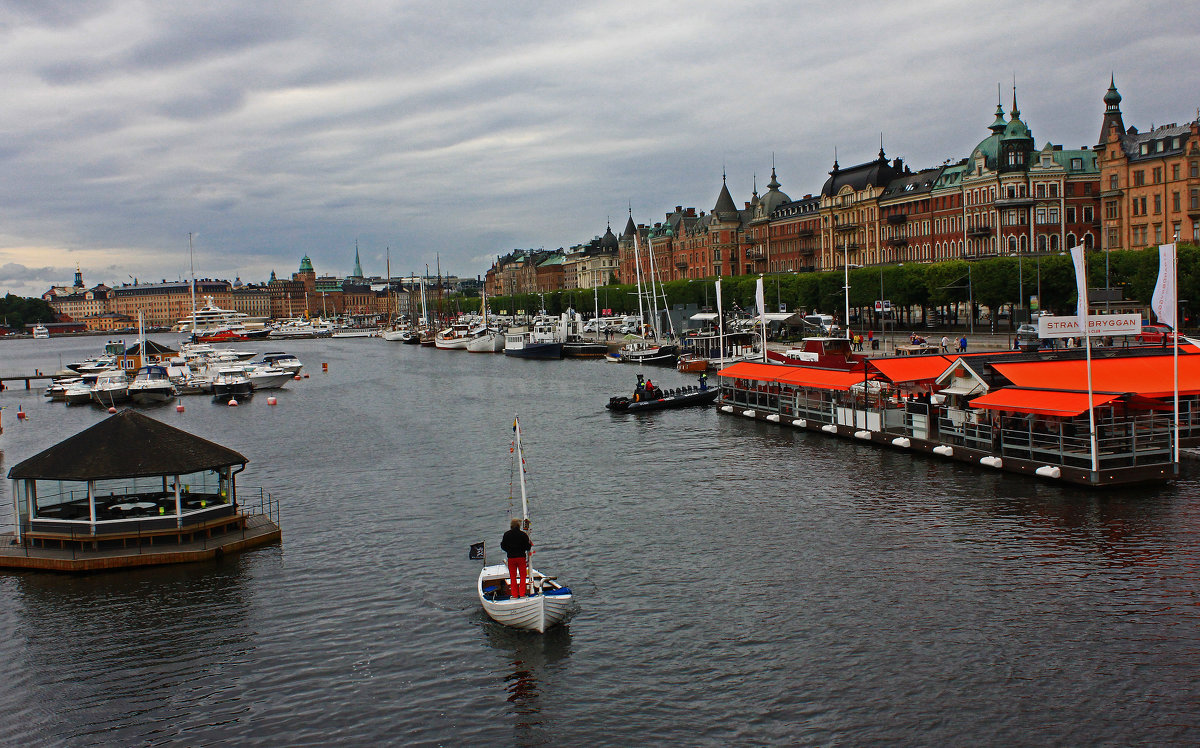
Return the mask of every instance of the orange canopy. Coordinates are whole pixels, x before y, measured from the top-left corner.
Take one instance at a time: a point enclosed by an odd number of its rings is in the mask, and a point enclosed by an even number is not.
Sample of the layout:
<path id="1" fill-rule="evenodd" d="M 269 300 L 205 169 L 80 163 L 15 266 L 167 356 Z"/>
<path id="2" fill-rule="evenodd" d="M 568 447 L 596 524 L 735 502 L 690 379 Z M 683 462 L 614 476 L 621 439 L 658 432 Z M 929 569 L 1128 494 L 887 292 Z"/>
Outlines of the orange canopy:
<path id="1" fill-rule="evenodd" d="M 738 362 L 721 370 L 717 375 L 724 377 L 752 380 L 758 382 L 783 383 L 801 387 L 838 390 L 847 390 L 853 385 L 873 377 L 866 376 L 864 372 L 814 368 L 808 367 L 746 362 Z"/>
<path id="2" fill-rule="evenodd" d="M 1088 397 L 1086 392 L 1066 392 L 1032 389 L 1002 388 L 973 399 L 970 403 L 970 407 L 977 408 L 1064 417 L 1080 415 L 1088 410 Z M 1108 393 L 1102 394 L 1094 393 L 1092 397 L 1093 408 L 1119 399 L 1120 395 Z"/>
<path id="3" fill-rule="evenodd" d="M 1109 358 L 1092 358 L 1092 391 L 1131 392 L 1150 397 L 1171 397 L 1173 393 L 1173 355 Z M 1050 387 L 1087 391 L 1087 372 L 1085 359 L 1065 361 L 1039 361 L 993 364 L 993 370 L 1019 387 Z M 1179 389 L 1181 395 L 1200 394 L 1200 355 L 1179 355 Z"/>
<path id="4" fill-rule="evenodd" d="M 933 380 L 943 373 L 950 365 L 952 358 L 941 355 L 918 356 L 872 359 L 868 359 L 868 365 L 876 370 L 887 380 L 896 384 L 900 383 Z"/>

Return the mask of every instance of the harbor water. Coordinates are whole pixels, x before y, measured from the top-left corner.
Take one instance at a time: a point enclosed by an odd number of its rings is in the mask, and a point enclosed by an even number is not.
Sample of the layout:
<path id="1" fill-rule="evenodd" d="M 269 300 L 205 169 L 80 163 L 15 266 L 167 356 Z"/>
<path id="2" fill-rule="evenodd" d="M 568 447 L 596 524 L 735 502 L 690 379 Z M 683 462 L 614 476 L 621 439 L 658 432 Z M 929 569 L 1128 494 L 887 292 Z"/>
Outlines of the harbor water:
<path id="1" fill-rule="evenodd" d="M 1176 484 L 1094 492 L 787 429 L 703 408 L 620 416 L 603 409 L 610 395 L 631 392 L 637 368 L 598 361 L 533 361 L 356 339 L 255 344 L 298 354 L 311 377 L 289 384 L 271 407 L 262 393 L 234 409 L 196 396 L 144 412 L 247 455 L 239 489 L 261 486 L 279 500 L 283 543 L 210 563 L 83 576 L 19 573 L 0 574 L 1 742 L 70 745 L 716 745 L 795 744 L 852 745 L 1195 744 L 1200 738 L 1200 484 L 1192 464 Z M 486 540 L 490 561 L 500 561 L 499 540 L 519 496 L 509 454 L 514 414 L 522 419 L 537 566 L 573 588 L 579 607 L 569 624 L 541 635 L 509 631 L 486 620 L 473 590 L 479 564 L 466 559 L 469 543 Z M 2 470 L 108 416 L 99 408 L 50 403 L 12 381 L 3 394 Z M 100 351 L 100 338 L 0 342 L 0 375 L 46 371 Z M 646 371 L 667 389 L 696 381 L 672 370 Z M 4 480 L 0 507 L 11 507 L 11 484 Z"/>

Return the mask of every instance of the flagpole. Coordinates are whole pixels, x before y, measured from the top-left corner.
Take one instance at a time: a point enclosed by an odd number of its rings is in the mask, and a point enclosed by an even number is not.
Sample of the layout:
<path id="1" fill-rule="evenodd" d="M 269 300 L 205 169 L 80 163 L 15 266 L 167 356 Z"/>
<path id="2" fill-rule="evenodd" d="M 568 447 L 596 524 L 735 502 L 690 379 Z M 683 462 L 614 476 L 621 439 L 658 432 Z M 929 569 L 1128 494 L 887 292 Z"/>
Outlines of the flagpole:
<path id="1" fill-rule="evenodd" d="M 721 278 L 719 274 L 715 282 L 716 292 L 716 299 L 718 323 L 718 332 L 719 336 L 718 340 L 720 369 L 724 369 L 723 315 L 721 292 Z"/>
<path id="2" fill-rule="evenodd" d="M 1178 233 L 1176 232 L 1173 238 L 1172 253 L 1172 287 L 1175 291 L 1172 301 L 1174 318 L 1172 327 L 1173 343 L 1174 423 L 1175 427 L 1173 456 L 1174 470 L 1178 475 L 1179 467 L 1179 456 L 1181 433 L 1179 410 L 1179 344 L 1178 321 L 1179 317 L 1178 306 L 1178 278 L 1177 274 L 1178 260 Z"/>
<path id="3" fill-rule="evenodd" d="M 1098 483 L 1098 443 L 1095 420 L 1091 356 L 1089 308 L 1087 294 L 1086 256 L 1084 247 L 1077 246 L 1071 250 L 1076 270 L 1078 294 L 1077 314 L 1080 324 L 1084 328 L 1089 422 L 1092 481 Z"/>
<path id="4" fill-rule="evenodd" d="M 758 304 L 761 317 L 761 327 L 763 363 L 768 363 L 767 350 L 766 317 L 763 282 L 764 275 L 761 273 L 757 283 L 756 296 L 756 300 Z"/>

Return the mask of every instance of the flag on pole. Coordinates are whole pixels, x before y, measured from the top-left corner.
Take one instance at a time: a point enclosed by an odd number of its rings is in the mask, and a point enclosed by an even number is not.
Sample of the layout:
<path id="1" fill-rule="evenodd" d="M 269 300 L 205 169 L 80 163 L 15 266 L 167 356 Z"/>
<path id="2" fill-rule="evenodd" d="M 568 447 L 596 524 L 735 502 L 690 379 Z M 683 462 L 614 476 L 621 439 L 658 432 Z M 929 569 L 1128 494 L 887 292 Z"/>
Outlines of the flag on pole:
<path id="1" fill-rule="evenodd" d="M 485 542 L 477 542 L 479 543 L 474 543 L 469 546 L 469 560 L 486 561 L 485 546 Z"/>
<path id="2" fill-rule="evenodd" d="M 1151 306 L 1159 323 L 1167 325 L 1174 331 L 1177 325 L 1177 286 L 1175 274 L 1176 252 L 1176 244 L 1159 245 L 1160 257 L 1159 275 L 1153 293 Z"/>
<path id="3" fill-rule="evenodd" d="M 1085 251 L 1083 246 L 1077 246 L 1070 249 L 1075 271 L 1078 293 L 1077 313 L 1080 326 L 1086 330 L 1088 309 L 1087 290 L 1087 282 L 1085 266 Z"/>
<path id="4" fill-rule="evenodd" d="M 716 304 L 718 319 L 720 321 L 723 317 L 721 289 L 721 279 L 718 277 L 715 283 L 716 293 Z"/>
<path id="5" fill-rule="evenodd" d="M 764 297 L 764 287 L 763 278 L 761 274 L 756 283 L 756 302 L 759 314 L 764 315 L 766 314 Z"/>

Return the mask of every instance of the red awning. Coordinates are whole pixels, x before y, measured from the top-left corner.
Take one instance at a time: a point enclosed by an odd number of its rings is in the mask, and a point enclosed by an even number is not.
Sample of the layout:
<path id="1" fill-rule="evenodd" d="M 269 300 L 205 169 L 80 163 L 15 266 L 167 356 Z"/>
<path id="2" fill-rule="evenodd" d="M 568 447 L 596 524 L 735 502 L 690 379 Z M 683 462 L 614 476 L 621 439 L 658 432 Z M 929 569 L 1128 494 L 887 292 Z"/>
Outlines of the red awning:
<path id="1" fill-rule="evenodd" d="M 1109 358 L 1092 358 L 1092 391 L 1132 392 L 1149 397 L 1171 397 L 1174 391 L 1173 376 L 1173 355 Z M 1080 359 L 1067 361 L 1039 361 L 993 364 L 993 369 L 1018 387 L 1051 387 L 1084 391 L 1088 390 L 1086 360 Z M 1200 355 L 1179 355 L 1179 389 L 1181 395 L 1200 394 Z"/>
<path id="2" fill-rule="evenodd" d="M 854 372 L 839 370 L 808 367 L 746 362 L 738 362 L 723 369 L 717 374 L 722 377 L 751 380 L 757 382 L 790 384 L 794 386 L 845 391 L 855 384 L 875 377 L 866 375 L 861 371 Z"/>
<path id="3" fill-rule="evenodd" d="M 950 365 L 952 358 L 941 355 L 927 355 L 921 356 L 869 359 L 868 366 L 877 370 L 883 378 L 895 384 L 910 382 L 931 381 L 943 373 Z"/>
<path id="4" fill-rule="evenodd" d="M 1080 415 L 1088 410 L 1088 397 L 1086 392 L 1066 392 L 1034 389 L 1002 388 L 970 400 L 970 406 L 974 408 L 1065 417 Z M 1094 393 L 1092 397 L 1093 408 L 1103 405 L 1118 399 L 1121 395 L 1108 393 L 1102 394 Z"/>

